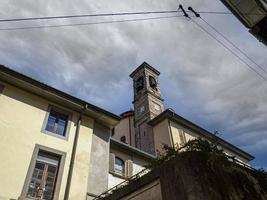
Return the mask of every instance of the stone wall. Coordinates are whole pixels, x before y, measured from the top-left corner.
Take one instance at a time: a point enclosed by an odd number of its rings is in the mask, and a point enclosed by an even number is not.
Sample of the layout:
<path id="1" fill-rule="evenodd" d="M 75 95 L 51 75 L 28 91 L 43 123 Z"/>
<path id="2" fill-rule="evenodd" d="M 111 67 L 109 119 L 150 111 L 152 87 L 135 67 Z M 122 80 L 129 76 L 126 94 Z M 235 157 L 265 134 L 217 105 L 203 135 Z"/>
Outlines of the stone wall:
<path id="1" fill-rule="evenodd" d="M 107 200 L 130 199 L 131 194 L 135 193 L 158 179 L 160 180 L 161 193 L 157 198 L 147 197 L 146 200 L 178 200 L 176 199 L 183 200 L 267 200 L 267 179 L 256 171 L 252 171 L 237 164 L 229 162 L 221 157 L 212 155 L 212 154 L 200 152 L 184 152 L 173 159 L 166 162 L 162 165 L 156 168 L 149 173 L 138 179 L 133 181 L 125 187 L 113 192 L 113 194 L 103 199 Z"/>

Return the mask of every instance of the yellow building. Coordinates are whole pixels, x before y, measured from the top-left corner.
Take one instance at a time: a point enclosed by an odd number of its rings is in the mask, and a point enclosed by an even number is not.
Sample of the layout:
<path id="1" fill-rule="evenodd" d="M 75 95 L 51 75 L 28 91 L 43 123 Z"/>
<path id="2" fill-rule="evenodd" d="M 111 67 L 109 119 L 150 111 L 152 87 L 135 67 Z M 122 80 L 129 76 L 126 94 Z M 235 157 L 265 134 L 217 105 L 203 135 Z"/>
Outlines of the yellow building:
<path id="1" fill-rule="evenodd" d="M 239 148 L 220 138 L 206 130 L 184 118 L 175 113 L 172 109 L 168 109 L 164 110 L 163 100 L 161 94 L 159 80 L 160 72 L 145 62 L 132 72 L 130 76 L 133 80 L 134 99 L 133 101 L 134 109 L 121 114 L 121 121 L 116 125 L 112 135 L 112 140 L 110 148 L 110 163 L 109 184 L 109 188 L 124 181 L 124 180 L 128 178 L 129 168 L 132 170 L 131 175 L 135 174 L 143 170 L 145 165 L 156 155 L 163 152 L 163 145 L 167 145 L 170 147 L 180 147 L 190 140 L 197 138 L 201 138 L 210 141 L 216 140 L 218 144 L 224 151 L 228 155 L 235 158 L 243 164 L 248 164 L 254 157 Z M 156 193 L 153 190 L 153 195 L 148 195 L 153 199 Z M 157 192 L 159 183 L 155 182 Z M 131 167 L 129 167 L 129 163 L 131 163 Z"/>
<path id="2" fill-rule="evenodd" d="M 241 161 L 248 164 L 254 157 L 237 147 L 218 137 L 206 130 L 176 114 L 172 109 L 168 109 L 164 110 L 163 100 L 161 94 L 159 80 L 160 72 L 145 62 L 132 72 L 130 76 L 133 80 L 134 96 L 134 110 L 126 112 L 121 115 L 122 118 L 119 123 L 115 128 L 115 132 L 113 138 L 120 140 L 128 144 L 151 154 L 156 155 L 157 152 L 161 152 L 164 144 L 174 147 L 178 145 L 180 146 L 192 139 L 201 137 L 200 138 L 211 140 L 215 138 L 227 154 L 234 156 Z"/>
<path id="3" fill-rule="evenodd" d="M 0 65 L 0 145 L 1 149 L 0 156 L 1 160 L 0 165 L 0 200 L 21 199 L 69 199 L 82 200 L 86 199 L 88 192 L 96 192 L 100 193 L 107 189 L 108 185 L 108 169 L 109 141 L 111 130 L 121 118 L 102 109 L 39 82 L 5 67 Z"/>
<path id="4" fill-rule="evenodd" d="M 122 182 L 133 175 L 143 170 L 150 160 L 155 158 L 156 152 L 161 151 L 162 144 L 173 146 L 183 144 L 191 139 L 199 137 L 209 140 L 214 137 L 210 132 L 183 118 L 170 109 L 164 110 L 163 100 L 161 94 L 159 80 L 160 72 L 148 64 L 143 63 L 129 75 L 133 79 L 134 97 L 134 110 L 128 111 L 118 116 L 84 101 L 35 80 L 1 65 L 0 66 L 0 145 L 1 149 L 0 156 L 0 200 L 29 199 L 62 200 L 86 200 L 93 199 L 108 189 Z M 220 145 L 227 154 L 234 156 L 244 163 L 248 163 L 254 157 L 237 147 L 217 137 Z"/>

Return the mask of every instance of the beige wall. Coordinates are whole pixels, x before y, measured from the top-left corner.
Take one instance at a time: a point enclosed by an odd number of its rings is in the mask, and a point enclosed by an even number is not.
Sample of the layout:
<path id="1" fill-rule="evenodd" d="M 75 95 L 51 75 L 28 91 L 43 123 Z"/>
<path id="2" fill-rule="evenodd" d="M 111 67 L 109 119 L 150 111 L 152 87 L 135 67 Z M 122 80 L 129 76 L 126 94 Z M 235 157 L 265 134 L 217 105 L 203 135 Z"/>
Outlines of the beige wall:
<path id="1" fill-rule="evenodd" d="M 115 139 L 120 141 L 120 140 L 122 136 L 126 136 L 126 139 L 127 143 L 131 145 L 131 146 L 135 146 L 135 137 L 134 121 L 134 117 L 132 116 L 127 116 L 129 117 L 122 118 L 118 124 L 116 125 L 115 129 L 115 133 L 113 137 Z"/>
<path id="2" fill-rule="evenodd" d="M 155 146 L 155 150 L 161 152 L 162 150 L 163 144 L 165 144 L 169 146 L 172 146 L 172 139 L 171 137 L 169 124 L 168 119 L 165 119 L 153 127 L 154 140 Z"/>
<path id="3" fill-rule="evenodd" d="M 173 142 L 176 146 L 178 143 L 178 147 L 182 147 L 180 146 L 184 144 L 183 143 L 181 138 L 181 134 L 184 134 L 185 138 L 185 142 L 189 142 L 187 141 L 192 140 L 198 137 L 197 134 L 196 134 L 180 125 L 174 122 L 170 121 L 170 126 L 173 139 Z"/>
<path id="4" fill-rule="evenodd" d="M 110 151 L 110 153 L 114 153 L 115 155 L 116 156 L 120 158 L 125 162 L 127 160 L 132 160 L 133 162 L 133 175 L 134 175 L 143 170 L 145 165 L 146 165 L 150 162 L 148 160 L 139 156 L 135 155 L 131 154 L 133 153 L 129 153 L 122 151 L 121 151 L 117 149 L 111 148 Z M 124 178 L 114 175 L 110 173 L 109 176 L 108 184 L 108 188 L 111 188 L 117 185 L 125 180 Z"/>
<path id="5" fill-rule="evenodd" d="M 160 182 L 161 181 L 157 180 L 143 187 L 131 194 L 127 196 L 122 198 L 121 200 L 156 200 L 162 200 L 161 187 Z"/>
<path id="6" fill-rule="evenodd" d="M 196 133 L 195 133 L 188 129 L 174 122 L 170 121 L 171 132 L 173 137 L 174 144 L 178 144 L 178 147 L 181 147 L 182 144 L 180 134 L 179 136 L 179 131 L 182 131 L 185 136 L 185 142 L 189 142 L 187 141 L 192 140 L 198 137 L 201 137 Z M 230 156 L 236 156 L 236 160 L 237 159 L 242 162 L 248 164 L 249 162 L 249 161 L 237 155 L 229 149 L 226 149 L 225 147 L 221 147 L 223 148 L 225 153 Z"/>
<path id="7" fill-rule="evenodd" d="M 110 130 L 109 128 L 104 126 L 97 122 L 95 122 L 92 142 L 92 146 L 90 163 L 90 167 L 87 187 L 90 194 L 98 195 L 101 194 L 108 189 L 108 182 L 109 162 L 109 157 L 110 141 L 109 143 L 110 137 Z M 87 198 L 88 200 L 93 198 L 89 197 L 91 198 Z"/>
<path id="8" fill-rule="evenodd" d="M 66 153 L 66 157 L 60 190 L 59 199 L 63 199 L 66 183 L 68 170 L 75 130 L 76 129 L 75 122 L 77 121 L 78 113 L 72 112 L 72 118 L 68 140 L 61 139 L 56 137 L 45 134 L 41 132 L 42 127 L 47 111 L 49 104 L 57 105 L 42 98 L 0 82 L 1 84 L 6 85 L 3 94 L 0 94 L 0 148 L 1 146 L 0 156 L 1 160 L 0 165 L 0 199 L 3 200 L 16 199 L 20 196 L 31 160 L 35 145 L 37 144 L 58 150 Z M 87 180 L 89 169 L 89 165 L 91 146 L 93 127 L 94 122 L 92 118 L 83 118 L 80 130 L 80 137 L 78 141 L 77 150 L 70 193 L 70 199 L 76 200 L 81 199 L 85 199 L 87 190 Z"/>

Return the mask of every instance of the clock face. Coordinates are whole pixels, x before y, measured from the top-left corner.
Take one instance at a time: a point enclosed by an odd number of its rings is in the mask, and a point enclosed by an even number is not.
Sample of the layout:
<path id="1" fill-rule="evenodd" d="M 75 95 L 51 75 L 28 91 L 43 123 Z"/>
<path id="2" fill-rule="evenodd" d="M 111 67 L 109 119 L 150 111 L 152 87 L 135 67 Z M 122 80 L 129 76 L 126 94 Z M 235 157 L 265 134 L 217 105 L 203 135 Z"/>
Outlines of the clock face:
<path id="1" fill-rule="evenodd" d="M 139 110 L 140 113 L 144 112 L 145 108 L 144 106 L 141 106 Z"/>
<path id="2" fill-rule="evenodd" d="M 161 109 L 159 105 L 158 104 L 154 104 L 154 107 L 156 111 L 160 111 Z"/>

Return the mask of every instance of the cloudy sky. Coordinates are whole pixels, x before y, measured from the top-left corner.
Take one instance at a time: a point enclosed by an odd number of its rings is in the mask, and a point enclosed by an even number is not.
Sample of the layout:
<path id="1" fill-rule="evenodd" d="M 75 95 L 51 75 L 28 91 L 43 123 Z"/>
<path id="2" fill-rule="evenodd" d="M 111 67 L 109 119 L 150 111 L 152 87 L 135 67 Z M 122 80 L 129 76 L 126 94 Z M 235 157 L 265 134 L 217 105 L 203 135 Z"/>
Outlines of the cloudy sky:
<path id="1" fill-rule="evenodd" d="M 194 122 L 211 131 L 219 131 L 221 137 L 240 147 L 255 156 L 254 166 L 267 168 L 267 122 L 267 83 L 244 64 L 201 30 L 191 21 L 182 17 L 173 18 L 82 26 L 9 31 L 0 30 L 0 63 L 59 89 L 86 100 L 96 105 L 118 114 L 133 107 L 131 103 L 133 98 L 132 83 L 129 74 L 145 60 L 161 72 L 161 88 L 166 108 L 171 107 L 180 115 Z M 67 0 L 19 0 L 0 1 L 0 19 L 27 17 L 124 12 L 166 10 L 176 10 L 179 4 L 177 0 L 101 0 L 93 1 L 79 0 L 75 1 Z M 217 28 L 266 70 L 267 53 L 266 46 L 258 42 L 238 20 L 233 15 L 218 15 L 204 14 L 201 16 Z M 65 20 L 48 20 L 44 21 L 1 23 L 0 29 L 16 27 L 78 23 L 91 23 L 114 20 L 124 20 L 149 17 L 172 16 L 176 14 L 160 15 L 105 17 L 100 17 Z M 219 0 L 179 0 L 185 7 L 192 6 L 196 11 L 228 11 Z M 208 28 L 200 19 L 194 19 L 200 24 Z M 267 74 L 257 69 L 260 73 L 267 78 Z M 250 61 L 246 61 L 256 68 Z"/>

